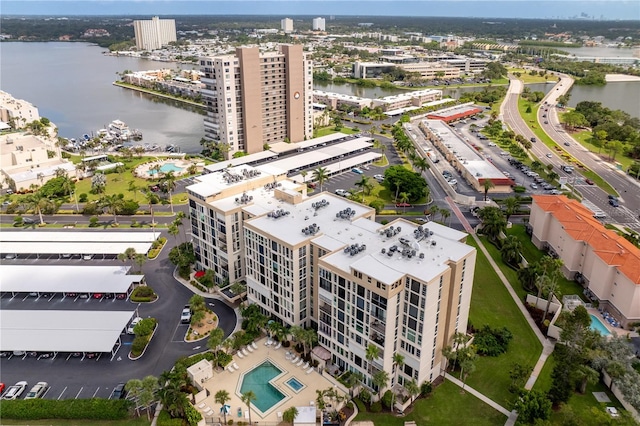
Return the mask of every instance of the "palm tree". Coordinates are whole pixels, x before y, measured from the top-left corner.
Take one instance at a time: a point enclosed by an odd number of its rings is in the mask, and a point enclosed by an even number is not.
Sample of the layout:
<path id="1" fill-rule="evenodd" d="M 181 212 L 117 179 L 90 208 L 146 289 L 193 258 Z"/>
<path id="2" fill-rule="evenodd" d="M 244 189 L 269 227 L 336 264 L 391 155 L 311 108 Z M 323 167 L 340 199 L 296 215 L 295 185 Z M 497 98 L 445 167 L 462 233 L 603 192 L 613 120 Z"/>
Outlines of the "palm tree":
<path id="1" fill-rule="evenodd" d="M 171 213 L 174 214 L 173 204 L 172 199 L 172 192 L 176 187 L 176 178 L 174 172 L 170 171 L 165 174 L 162 180 L 162 184 L 163 188 L 167 191 L 169 197 Z"/>
<path id="2" fill-rule="evenodd" d="M 489 179 L 484 179 L 483 185 L 484 191 L 484 200 L 486 203 L 487 199 L 487 195 L 490 189 L 491 189 L 495 187 L 494 183 Z"/>
<path id="3" fill-rule="evenodd" d="M 508 222 L 511 215 L 515 214 L 520 206 L 520 199 L 517 197 L 509 197 L 504 200 L 505 212 L 505 217 L 507 222 Z"/>
<path id="4" fill-rule="evenodd" d="M 323 187 L 323 183 L 327 180 L 329 179 L 328 172 L 327 168 L 320 167 L 313 171 L 314 180 L 316 180 L 320 185 L 320 190 L 322 193 Z"/>
<path id="5" fill-rule="evenodd" d="M 522 245 L 519 239 L 514 235 L 509 235 L 504 241 L 503 239 L 503 244 L 500 250 L 502 258 L 506 263 L 516 267 L 520 262 L 520 254 L 522 250 Z"/>
<path id="6" fill-rule="evenodd" d="M 241 401 L 245 403 L 247 406 L 249 414 L 249 424 L 252 424 L 251 417 L 251 405 L 250 407 L 251 402 L 257 399 L 256 394 L 252 391 L 250 390 L 244 393 L 243 393 L 241 397 Z"/>
<path id="7" fill-rule="evenodd" d="M 393 381 L 394 385 L 398 385 L 398 375 L 399 371 L 402 367 L 404 364 L 404 360 L 405 360 L 404 356 L 399 353 L 394 353 L 392 359 L 395 372 L 394 383 Z M 394 404 L 393 399 L 395 399 L 395 392 L 392 392 L 392 397 L 393 395 L 392 401 L 391 408 L 393 411 L 393 406 Z"/>
<path id="8" fill-rule="evenodd" d="M 291 407 L 283 412 L 282 415 L 283 421 L 287 423 L 294 423 L 295 419 L 298 415 L 298 411 L 296 407 L 294 406 L 295 407 Z"/>
<path id="9" fill-rule="evenodd" d="M 24 200 L 26 205 L 28 209 L 33 209 L 35 214 L 36 213 L 39 215 L 40 225 L 44 225 L 42 210 L 48 206 L 50 202 L 41 192 L 36 192 L 29 195 Z"/>
<path id="10" fill-rule="evenodd" d="M 555 181 L 559 179 L 559 177 L 558 173 L 554 172 L 555 171 L 551 171 L 547 173 L 548 180 L 549 178 L 551 181 Z"/>
<path id="11" fill-rule="evenodd" d="M 414 162 L 414 167 L 419 170 L 421 174 L 427 170 L 430 169 L 430 166 L 424 157 L 418 157 Z"/>
<path id="12" fill-rule="evenodd" d="M 444 225 L 446 221 L 451 215 L 451 211 L 447 209 L 440 209 L 440 214 Z"/>
<path id="13" fill-rule="evenodd" d="M 180 252 L 180 246 L 179 246 L 177 237 L 180 233 L 180 231 L 177 226 L 173 223 L 169 226 L 168 231 L 169 235 L 173 236 L 176 241 L 176 247 L 178 248 L 178 252 Z"/>
<path id="14" fill-rule="evenodd" d="M 415 395 L 416 396 L 420 393 L 420 389 L 417 383 L 413 380 L 412 380 L 405 383 L 404 386 L 406 390 L 409 394 L 411 397 L 411 402 L 412 404 L 415 399 Z"/>
<path id="15" fill-rule="evenodd" d="M 224 406 L 231 398 L 227 390 L 220 390 L 218 391 L 217 391 L 214 397 L 214 401 L 217 403 L 221 404 L 223 407 L 224 424 L 227 424 L 226 413 L 226 409 L 224 409 Z"/>
<path id="16" fill-rule="evenodd" d="M 183 219 L 185 219 L 186 215 L 184 211 L 178 211 L 178 212 L 175 217 L 175 218 L 172 223 L 173 224 L 177 227 L 183 227 Z"/>
<path id="17" fill-rule="evenodd" d="M 534 160 L 531 164 L 530 166 L 531 170 L 535 171 L 539 171 L 543 166 L 541 162 L 537 160 Z"/>
<path id="18" fill-rule="evenodd" d="M 382 390 L 386 387 L 389 380 L 389 373 L 383 370 L 380 370 L 373 374 L 372 379 L 372 384 L 378 388 L 378 398 L 380 399 L 381 398 Z"/>
<path id="19" fill-rule="evenodd" d="M 137 201 L 137 191 L 141 188 L 137 186 L 135 181 L 134 180 L 130 180 L 128 184 L 128 191 L 133 193 L 134 197 L 135 198 L 133 199 Z"/>
<path id="20" fill-rule="evenodd" d="M 369 372 L 373 371 L 372 370 L 371 365 L 373 360 L 378 358 L 380 354 L 380 350 L 379 347 L 373 344 L 369 344 L 366 348 L 366 352 L 365 356 L 366 358 L 369 362 Z"/>
<path id="21" fill-rule="evenodd" d="M 106 195 L 101 198 L 99 202 L 100 207 L 107 210 L 108 213 L 113 214 L 114 218 L 114 225 L 118 225 L 117 218 L 117 213 L 120 208 L 122 208 L 124 201 L 115 194 Z"/>
<path id="22" fill-rule="evenodd" d="M 145 264 L 147 260 L 147 256 L 145 254 L 139 253 L 135 255 L 134 261 L 138 266 L 140 272 L 142 272 L 142 268 L 144 264 Z"/>
<path id="23" fill-rule="evenodd" d="M 218 355 L 219 349 L 221 345 L 224 340 L 224 332 L 221 328 L 217 328 L 212 330 L 207 341 L 207 347 L 215 352 L 215 358 L 216 368 L 219 364 L 219 359 Z"/>
<path id="24" fill-rule="evenodd" d="M 307 171 L 301 171 L 300 174 L 303 178 L 303 183 L 306 183 L 306 177 L 308 173 Z"/>
<path id="25" fill-rule="evenodd" d="M 355 183 L 356 186 L 362 189 L 362 201 L 364 204 L 365 197 L 370 191 L 373 187 L 373 186 L 370 182 L 370 177 L 362 174 L 360 180 Z"/>
<path id="26" fill-rule="evenodd" d="M 403 214 L 406 213 L 406 204 L 408 203 L 409 199 L 409 194 L 406 192 L 402 192 L 399 194 L 400 200 L 400 201 L 403 205 Z"/>
<path id="27" fill-rule="evenodd" d="M 174 380 L 169 380 L 162 389 L 161 388 L 158 394 L 163 406 L 169 413 L 172 418 L 184 417 L 185 410 L 189 402 L 185 393 L 181 391 L 181 385 L 180 381 Z"/>
<path id="28" fill-rule="evenodd" d="M 153 208 L 153 204 L 155 204 L 158 202 L 158 198 L 156 194 L 155 195 L 152 191 L 146 190 L 143 193 L 149 205 L 149 207 L 151 218 L 151 226 L 154 232 L 154 239 L 155 237 L 155 224 Z"/>

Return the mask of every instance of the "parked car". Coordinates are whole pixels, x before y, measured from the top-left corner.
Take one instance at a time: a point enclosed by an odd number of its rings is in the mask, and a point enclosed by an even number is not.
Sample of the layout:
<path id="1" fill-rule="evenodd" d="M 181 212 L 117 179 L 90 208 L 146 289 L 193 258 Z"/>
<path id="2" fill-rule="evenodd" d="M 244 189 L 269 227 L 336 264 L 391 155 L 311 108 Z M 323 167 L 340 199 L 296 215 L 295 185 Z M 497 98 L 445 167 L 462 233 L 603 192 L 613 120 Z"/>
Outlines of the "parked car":
<path id="1" fill-rule="evenodd" d="M 129 326 L 126 331 L 128 335 L 129 334 L 135 334 L 134 329 L 134 327 L 143 319 L 140 317 L 135 317 L 131 322 Z"/>
<path id="2" fill-rule="evenodd" d="M 9 387 L 6 391 L 2 396 L 2 399 L 7 400 L 14 400 L 18 398 L 23 394 L 29 384 L 25 381 L 19 381 L 14 385 Z"/>
<path id="3" fill-rule="evenodd" d="M 335 194 L 336 194 L 343 197 L 347 197 L 351 194 L 349 192 L 343 189 L 337 189 L 336 191 L 335 189 Z"/>
<path id="4" fill-rule="evenodd" d="M 586 179 L 585 182 L 589 185 L 594 185 L 594 182 L 590 179 Z"/>
<path id="5" fill-rule="evenodd" d="M 316 189 L 317 185 L 317 184 L 313 182 L 309 182 L 308 184 L 307 182 L 307 187 L 311 189 Z"/>
<path id="6" fill-rule="evenodd" d="M 395 206 L 398 207 L 411 207 L 413 206 L 409 203 L 396 203 Z"/>
<path id="7" fill-rule="evenodd" d="M 376 181 L 380 182 L 384 181 L 384 176 L 380 174 L 377 174 L 373 176 L 375 180 L 378 180 Z"/>
<path id="8" fill-rule="evenodd" d="M 530 187 L 535 190 L 536 189 L 538 189 L 538 187 L 536 183 L 532 183 L 531 182 Z"/>
<path id="9" fill-rule="evenodd" d="M 121 399 L 125 398 L 127 391 L 126 393 L 125 387 L 125 383 L 119 383 L 114 389 L 109 399 Z"/>
<path id="10" fill-rule="evenodd" d="M 94 293 L 92 296 L 93 299 L 102 299 L 103 297 L 103 293 Z"/>
<path id="11" fill-rule="evenodd" d="M 41 398 L 44 394 L 46 391 L 48 387 L 48 383 L 46 382 L 38 382 L 37 384 L 32 387 L 25 397 L 25 400 L 30 399 L 34 399 Z"/>
<path id="12" fill-rule="evenodd" d="M 357 168 L 353 168 L 351 171 L 358 174 L 363 174 L 364 172 L 360 169 L 356 167 Z"/>
<path id="13" fill-rule="evenodd" d="M 190 323 L 191 319 L 191 312 L 190 305 L 185 305 L 182 311 L 181 316 L 181 323 Z"/>

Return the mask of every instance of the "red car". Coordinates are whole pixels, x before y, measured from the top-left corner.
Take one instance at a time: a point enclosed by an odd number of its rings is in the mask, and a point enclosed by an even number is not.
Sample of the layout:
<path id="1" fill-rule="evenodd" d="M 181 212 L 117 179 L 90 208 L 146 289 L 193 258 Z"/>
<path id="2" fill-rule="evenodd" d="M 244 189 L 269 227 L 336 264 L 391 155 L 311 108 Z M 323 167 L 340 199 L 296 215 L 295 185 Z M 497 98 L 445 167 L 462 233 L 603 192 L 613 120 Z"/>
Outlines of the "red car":
<path id="1" fill-rule="evenodd" d="M 0 395 L 4 392 L 6 385 L 4 383 L 0 383 Z"/>
<path id="2" fill-rule="evenodd" d="M 395 206 L 398 207 L 411 207 L 413 206 L 409 203 L 396 203 Z"/>
<path id="3" fill-rule="evenodd" d="M 586 179 L 585 182 L 589 185 L 594 185 L 594 182 L 590 179 Z"/>

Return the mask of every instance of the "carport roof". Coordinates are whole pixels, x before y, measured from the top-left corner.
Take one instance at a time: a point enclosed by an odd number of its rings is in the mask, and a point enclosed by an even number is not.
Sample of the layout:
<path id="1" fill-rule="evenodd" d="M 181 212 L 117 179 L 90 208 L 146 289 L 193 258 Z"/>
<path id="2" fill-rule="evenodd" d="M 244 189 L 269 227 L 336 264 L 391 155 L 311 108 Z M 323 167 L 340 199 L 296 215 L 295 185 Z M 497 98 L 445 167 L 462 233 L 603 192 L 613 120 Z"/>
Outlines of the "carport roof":
<path id="1" fill-rule="evenodd" d="M 85 242 L 153 242 L 158 233 L 148 232 L 106 232 L 102 230 L 96 231 L 60 231 L 56 232 L 48 231 L 39 231 L 24 230 L 22 231 L 4 231 L 0 233 L 0 242 Z"/>
<path id="2" fill-rule="evenodd" d="M 116 255 L 124 252 L 129 248 L 134 248 L 138 254 L 146 254 L 151 248 L 152 243 L 112 242 L 46 242 L 32 241 L 26 242 L 4 241 L 0 240 L 0 252 L 7 254 L 36 254 L 40 255 L 49 254 L 86 254 L 109 255 Z"/>
<path id="3" fill-rule="evenodd" d="M 142 281 L 145 275 L 126 275 L 130 267 L 126 266 L 77 266 L 55 265 L 6 265 L 0 265 L 0 291 L 13 292 L 72 293 L 126 293 L 133 283 Z"/>
<path id="4" fill-rule="evenodd" d="M 0 313 L 0 350 L 5 351 L 77 352 L 111 352 L 134 313 L 133 311 L 102 311 L 24 310 L 9 310 L 3 309 Z"/>

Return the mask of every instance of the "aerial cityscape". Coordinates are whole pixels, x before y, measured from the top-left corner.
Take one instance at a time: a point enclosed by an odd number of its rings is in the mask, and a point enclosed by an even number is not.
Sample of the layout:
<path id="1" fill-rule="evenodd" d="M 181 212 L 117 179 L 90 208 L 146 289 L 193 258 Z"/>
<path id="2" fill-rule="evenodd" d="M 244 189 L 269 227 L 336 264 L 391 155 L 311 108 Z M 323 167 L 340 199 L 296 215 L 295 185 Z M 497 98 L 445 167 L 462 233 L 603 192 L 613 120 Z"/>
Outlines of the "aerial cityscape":
<path id="1" fill-rule="evenodd" d="M 640 4 L 634 2 L 402 1 L 30 1 L 3 1 L 0 32 L 0 424 L 399 426 L 446 425 L 637 425 L 640 421 Z"/>

